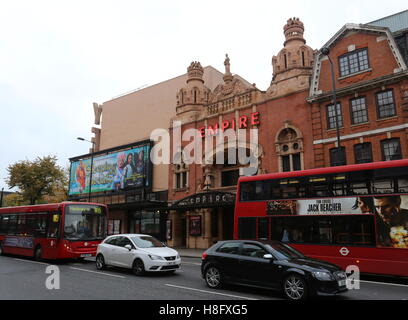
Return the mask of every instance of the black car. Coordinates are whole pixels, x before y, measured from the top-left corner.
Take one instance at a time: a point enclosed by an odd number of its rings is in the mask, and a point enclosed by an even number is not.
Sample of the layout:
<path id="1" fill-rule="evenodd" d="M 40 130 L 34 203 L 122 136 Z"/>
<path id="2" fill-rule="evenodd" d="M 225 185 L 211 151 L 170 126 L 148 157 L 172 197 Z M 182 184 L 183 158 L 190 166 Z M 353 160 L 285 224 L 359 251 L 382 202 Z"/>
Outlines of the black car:
<path id="1" fill-rule="evenodd" d="M 335 265 L 306 257 L 299 252 L 287 245 L 276 241 L 232 241 L 221 241 L 217 243 L 203 253 L 201 268 L 202 276 L 210 288 L 218 288 L 224 283 L 232 283 L 282 290 L 286 297 L 293 300 L 301 300 L 314 295 L 333 295 L 347 291 L 346 283 L 347 275 L 342 269 Z"/>

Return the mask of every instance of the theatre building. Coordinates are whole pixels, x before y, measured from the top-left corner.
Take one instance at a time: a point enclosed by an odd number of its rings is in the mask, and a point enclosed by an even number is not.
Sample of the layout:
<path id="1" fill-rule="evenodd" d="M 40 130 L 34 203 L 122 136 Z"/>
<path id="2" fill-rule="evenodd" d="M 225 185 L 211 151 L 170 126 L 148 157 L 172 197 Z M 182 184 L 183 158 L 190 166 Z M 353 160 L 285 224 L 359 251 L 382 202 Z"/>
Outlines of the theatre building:
<path id="1" fill-rule="evenodd" d="M 209 90 L 202 78 L 203 71 L 198 62 L 190 64 L 188 80 L 177 94 L 176 115 L 172 120 L 181 122 L 181 134 L 192 128 L 198 129 L 203 140 L 209 137 L 214 138 L 213 149 L 202 148 L 203 163 L 187 163 L 183 157 L 190 152 L 191 141 L 173 141 L 177 135 L 172 136 L 172 145 L 179 145 L 169 172 L 169 214 L 167 224 L 167 239 L 171 245 L 193 248 L 207 248 L 217 240 L 232 239 L 233 211 L 237 180 L 247 166 L 226 161 L 230 145 L 225 141 L 217 141 L 216 137 L 226 130 L 246 130 L 246 141 L 236 136 L 236 146 L 252 156 L 258 170 L 250 174 L 271 173 L 368 162 L 394 160 L 408 157 L 408 88 L 407 67 L 408 45 L 407 37 L 408 23 L 408 10 L 367 24 L 345 24 L 323 47 L 327 50 L 313 50 L 305 44 L 303 23 L 297 18 L 289 19 L 284 27 L 284 47 L 272 60 L 273 74 L 270 86 L 265 92 L 252 85 L 246 85 L 232 75 L 229 56 L 225 60 L 224 81 L 213 90 Z M 251 129 L 258 129 L 258 141 L 255 145 L 248 138 Z M 224 163 L 214 161 L 218 153 L 224 153 Z M 334 104 L 333 85 L 330 61 L 332 62 L 336 100 Z"/>
<path id="2" fill-rule="evenodd" d="M 246 84 L 231 73 L 230 59 L 227 55 L 224 62 L 225 70 L 222 83 L 211 91 L 202 77 L 205 72 L 198 61 L 190 65 L 186 84 L 179 89 L 175 106 L 176 116 L 171 120 L 181 122 L 180 128 L 171 128 L 172 133 L 180 129 L 181 135 L 189 129 L 197 129 L 202 143 L 202 163 L 191 163 L 184 160 L 190 141 L 175 141 L 177 135 L 171 134 L 175 157 L 169 171 L 169 210 L 167 239 L 170 245 L 192 248 L 208 248 L 217 240 L 232 239 L 235 194 L 238 179 L 249 166 L 237 160 L 232 162 L 228 161 L 228 153 L 234 154 L 238 148 L 255 164 L 256 170 L 249 174 L 256 174 L 307 169 L 314 166 L 313 153 L 305 151 L 313 149 L 310 106 L 306 100 L 309 94 L 309 84 L 312 73 L 314 52 L 307 44 L 303 37 L 304 27 L 300 19 L 289 19 L 284 28 L 284 48 L 272 59 L 273 75 L 271 84 L 267 91 L 261 91 L 254 85 Z M 236 149 L 226 142 L 216 138 L 229 129 L 236 133 L 238 129 L 244 132 L 241 136 L 236 135 Z M 249 140 L 251 129 L 258 130 L 258 141 Z M 205 139 L 212 140 L 213 148 L 205 148 Z M 220 153 L 225 155 L 221 163 L 216 158 Z"/>
<path id="3" fill-rule="evenodd" d="M 160 128 L 167 129 L 170 120 L 175 114 L 176 92 L 185 82 L 188 77 L 184 74 L 180 76 L 112 99 L 101 104 L 94 103 L 95 125 L 92 129 L 94 135 L 89 153 L 71 158 L 70 182 L 69 187 L 69 199 L 75 201 L 89 201 L 107 204 L 109 208 L 108 227 L 108 234 L 129 233 L 129 232 L 151 234 L 165 241 L 165 233 L 168 202 L 168 164 L 153 165 L 150 159 L 150 151 L 155 144 L 150 140 L 150 135 L 153 130 Z M 212 67 L 204 67 L 206 73 L 205 81 L 212 90 L 222 81 L 223 74 Z M 91 181 L 92 189 L 88 188 Z"/>

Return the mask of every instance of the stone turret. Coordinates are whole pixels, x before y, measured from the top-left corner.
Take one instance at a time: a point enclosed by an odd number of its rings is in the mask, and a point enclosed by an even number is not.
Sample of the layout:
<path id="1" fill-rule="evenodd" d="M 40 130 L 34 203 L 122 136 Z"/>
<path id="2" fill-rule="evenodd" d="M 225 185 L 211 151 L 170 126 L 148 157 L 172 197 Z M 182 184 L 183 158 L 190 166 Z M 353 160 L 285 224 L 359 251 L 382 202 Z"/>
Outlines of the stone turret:
<path id="1" fill-rule="evenodd" d="M 203 76 L 204 70 L 200 63 L 201 62 L 193 61 L 187 69 L 187 75 L 186 86 L 178 91 L 177 96 L 177 104 L 176 111 L 177 115 L 183 114 L 182 118 L 187 118 L 184 120 L 193 120 L 197 117 L 204 107 L 208 102 L 210 91 L 204 84 Z"/>
<path id="2" fill-rule="evenodd" d="M 303 36 L 304 32 L 304 24 L 297 18 L 290 18 L 287 22 L 283 29 L 285 37 L 284 48 L 279 52 L 277 56 L 273 56 L 272 60 L 273 70 L 273 76 L 271 84 L 267 92 L 268 95 L 273 97 L 285 95 L 297 91 L 308 88 L 312 71 L 314 57 L 314 53 L 313 49 L 306 45 L 306 41 Z"/>

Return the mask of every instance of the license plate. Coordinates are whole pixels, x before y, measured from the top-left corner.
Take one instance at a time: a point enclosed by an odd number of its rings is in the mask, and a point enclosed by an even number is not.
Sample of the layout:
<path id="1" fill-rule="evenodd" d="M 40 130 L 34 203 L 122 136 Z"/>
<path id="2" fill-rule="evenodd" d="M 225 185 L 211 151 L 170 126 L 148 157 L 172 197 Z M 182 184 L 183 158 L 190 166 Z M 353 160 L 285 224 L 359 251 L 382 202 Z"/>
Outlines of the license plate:
<path id="1" fill-rule="evenodd" d="M 346 280 L 342 280 L 338 281 L 338 283 L 339 287 L 343 287 L 346 286 Z"/>
<path id="2" fill-rule="evenodd" d="M 80 257 L 92 257 L 92 254 L 81 254 Z"/>
<path id="3" fill-rule="evenodd" d="M 168 265 L 175 265 L 177 263 L 175 262 L 168 262 Z"/>

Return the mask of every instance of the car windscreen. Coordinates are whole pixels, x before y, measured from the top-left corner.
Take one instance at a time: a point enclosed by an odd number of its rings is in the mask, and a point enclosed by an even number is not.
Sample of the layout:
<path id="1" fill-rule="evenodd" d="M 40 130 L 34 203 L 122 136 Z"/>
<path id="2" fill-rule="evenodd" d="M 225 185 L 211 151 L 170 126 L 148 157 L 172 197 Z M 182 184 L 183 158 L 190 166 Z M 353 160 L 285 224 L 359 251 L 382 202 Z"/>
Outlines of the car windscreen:
<path id="1" fill-rule="evenodd" d="M 273 250 L 272 251 L 275 257 L 279 260 L 287 260 L 301 258 L 306 258 L 303 254 L 287 245 L 279 243 L 274 243 L 272 244 L 267 244 L 266 246 Z"/>
<path id="2" fill-rule="evenodd" d="M 135 236 L 130 238 L 132 239 L 132 240 L 138 248 L 148 248 L 165 247 L 160 241 L 153 237 L 149 236 Z"/>

